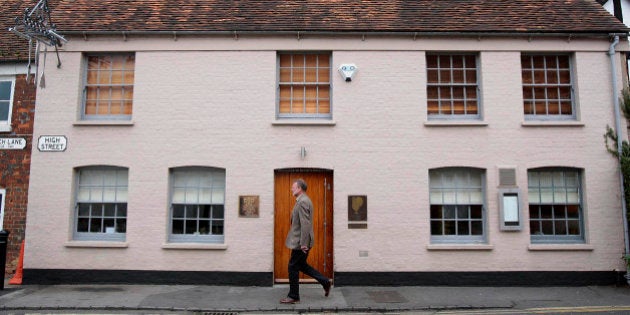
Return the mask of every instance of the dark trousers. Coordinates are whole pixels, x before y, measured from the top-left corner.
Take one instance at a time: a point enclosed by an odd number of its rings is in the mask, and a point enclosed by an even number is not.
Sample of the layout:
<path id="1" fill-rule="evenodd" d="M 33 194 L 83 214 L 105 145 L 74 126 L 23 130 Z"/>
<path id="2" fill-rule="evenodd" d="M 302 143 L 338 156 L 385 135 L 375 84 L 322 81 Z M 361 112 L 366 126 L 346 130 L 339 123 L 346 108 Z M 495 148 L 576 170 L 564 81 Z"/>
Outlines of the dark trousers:
<path id="1" fill-rule="evenodd" d="M 288 266 L 288 270 L 290 287 L 288 297 L 293 299 L 300 300 L 299 289 L 299 273 L 300 271 L 309 276 L 315 279 L 323 286 L 329 283 L 329 279 L 324 276 L 314 268 L 307 264 L 308 252 L 304 253 L 302 250 L 298 249 L 299 250 L 292 250 L 291 255 Z"/>

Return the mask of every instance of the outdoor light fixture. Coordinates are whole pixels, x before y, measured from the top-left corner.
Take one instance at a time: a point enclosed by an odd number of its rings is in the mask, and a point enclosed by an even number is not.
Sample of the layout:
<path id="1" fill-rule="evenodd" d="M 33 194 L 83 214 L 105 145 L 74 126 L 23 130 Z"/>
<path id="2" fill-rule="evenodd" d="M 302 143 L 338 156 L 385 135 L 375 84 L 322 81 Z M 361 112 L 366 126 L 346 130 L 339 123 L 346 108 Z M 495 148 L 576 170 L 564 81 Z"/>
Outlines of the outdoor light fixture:
<path id="1" fill-rule="evenodd" d="M 304 160 L 306 156 L 307 153 L 305 147 L 301 147 L 300 153 L 302 161 L 303 160 Z"/>

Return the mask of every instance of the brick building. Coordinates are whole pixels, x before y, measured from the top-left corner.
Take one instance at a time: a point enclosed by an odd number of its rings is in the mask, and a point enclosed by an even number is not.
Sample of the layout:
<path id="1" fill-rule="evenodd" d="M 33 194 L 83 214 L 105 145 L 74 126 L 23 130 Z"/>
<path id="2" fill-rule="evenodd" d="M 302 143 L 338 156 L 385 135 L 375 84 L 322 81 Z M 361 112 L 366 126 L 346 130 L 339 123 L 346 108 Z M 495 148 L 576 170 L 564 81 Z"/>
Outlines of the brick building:
<path id="1" fill-rule="evenodd" d="M 5 272 L 9 274 L 14 272 L 18 261 L 22 240 L 24 239 L 31 154 L 31 146 L 33 138 L 33 128 L 35 108 L 35 97 L 36 91 L 34 74 L 28 75 L 28 41 L 19 37 L 8 31 L 13 25 L 14 18 L 20 16 L 27 5 L 21 1 L 5 1 L 0 8 L 0 14 L 3 18 L 0 22 L 0 84 L 0 195 L 2 195 L 2 228 L 10 232 L 7 250 L 7 264 Z"/>
<path id="2" fill-rule="evenodd" d="M 46 65 L 47 88 L 39 89 L 34 137 L 45 140 L 32 155 L 24 277 L 26 283 L 190 283 L 264 285 L 286 282 L 288 251 L 283 245 L 293 200 L 288 190 L 292 180 L 303 177 L 316 208 L 316 246 L 308 259 L 337 284 L 522 285 L 611 284 L 623 274 L 624 239 L 618 165 L 602 143 L 606 127 L 616 125 L 614 105 L 626 76 L 621 56 L 626 53 L 628 29 L 593 0 L 357 1 L 118 1 L 59 0 L 51 13 L 60 33 L 70 40 L 60 51 L 62 68 Z"/>

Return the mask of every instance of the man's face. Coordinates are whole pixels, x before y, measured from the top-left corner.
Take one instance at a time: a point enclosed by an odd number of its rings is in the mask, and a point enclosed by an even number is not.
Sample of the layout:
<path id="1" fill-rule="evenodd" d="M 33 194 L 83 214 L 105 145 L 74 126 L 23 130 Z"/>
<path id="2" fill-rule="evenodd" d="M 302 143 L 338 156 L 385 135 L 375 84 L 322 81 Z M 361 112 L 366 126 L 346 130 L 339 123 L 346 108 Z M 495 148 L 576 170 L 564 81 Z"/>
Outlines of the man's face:
<path id="1" fill-rule="evenodd" d="M 293 196 L 297 196 L 301 191 L 301 189 L 297 183 L 295 182 L 294 182 L 291 187 L 291 189 Z"/>

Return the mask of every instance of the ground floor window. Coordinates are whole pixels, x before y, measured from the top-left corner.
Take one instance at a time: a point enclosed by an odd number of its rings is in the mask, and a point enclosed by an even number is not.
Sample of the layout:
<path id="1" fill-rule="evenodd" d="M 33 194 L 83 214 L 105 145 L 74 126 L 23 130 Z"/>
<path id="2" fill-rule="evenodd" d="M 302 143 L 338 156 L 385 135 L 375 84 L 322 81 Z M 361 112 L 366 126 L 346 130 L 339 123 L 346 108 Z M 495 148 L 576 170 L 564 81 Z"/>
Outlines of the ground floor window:
<path id="1" fill-rule="evenodd" d="M 441 168 L 429 170 L 430 184 L 430 209 L 431 231 L 431 241 L 436 243 L 453 242 L 485 242 L 485 236 L 485 206 L 484 171 L 480 169 L 468 168 Z"/>
<path id="2" fill-rule="evenodd" d="M 126 232 L 128 181 L 128 172 L 127 168 L 111 167 L 86 167 L 77 169 L 74 238 L 78 240 L 93 240 L 124 241 Z"/>
<path id="3" fill-rule="evenodd" d="M 202 167 L 171 168 L 171 180 L 170 227 L 169 240 L 173 242 L 190 242 L 223 243 L 224 237 L 225 169 Z"/>
<path id="4" fill-rule="evenodd" d="M 580 242 L 584 241 L 581 178 L 579 169 L 563 168 L 543 168 L 541 169 L 533 169 L 528 171 L 528 187 L 531 242 L 535 243 Z"/>

